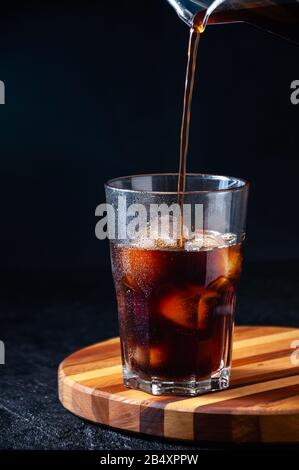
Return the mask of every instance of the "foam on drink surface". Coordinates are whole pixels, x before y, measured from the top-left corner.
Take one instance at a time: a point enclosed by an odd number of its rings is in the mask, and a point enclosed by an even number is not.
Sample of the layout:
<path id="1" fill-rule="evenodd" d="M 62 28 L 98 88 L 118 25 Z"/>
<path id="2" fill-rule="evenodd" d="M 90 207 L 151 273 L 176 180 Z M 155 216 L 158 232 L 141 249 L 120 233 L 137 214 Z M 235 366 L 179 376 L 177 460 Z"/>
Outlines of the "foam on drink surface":
<path id="1" fill-rule="evenodd" d="M 237 236 L 236 234 L 230 232 L 222 234 L 219 232 L 211 230 L 198 230 L 189 235 L 187 228 L 186 227 L 183 246 L 179 246 L 177 238 L 171 236 L 168 232 L 162 233 L 161 232 L 147 236 L 149 233 L 142 234 L 135 239 L 131 241 L 130 245 L 135 248 L 151 250 L 164 250 L 187 251 L 209 251 L 218 248 L 228 247 L 237 243 L 238 243 Z"/>

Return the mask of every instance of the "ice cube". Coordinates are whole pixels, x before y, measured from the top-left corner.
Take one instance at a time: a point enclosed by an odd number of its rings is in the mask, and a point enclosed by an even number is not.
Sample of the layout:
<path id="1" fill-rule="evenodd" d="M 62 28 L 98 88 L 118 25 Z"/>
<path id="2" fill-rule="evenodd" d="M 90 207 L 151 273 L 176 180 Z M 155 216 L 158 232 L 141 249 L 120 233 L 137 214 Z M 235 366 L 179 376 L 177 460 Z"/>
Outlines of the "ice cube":
<path id="1" fill-rule="evenodd" d="M 236 244 L 237 239 L 237 235 L 233 233 L 228 232 L 224 234 L 223 233 L 222 237 L 226 245 L 232 245 Z"/>
<path id="2" fill-rule="evenodd" d="M 211 298 L 210 308 L 216 308 L 217 314 L 226 315 L 232 312 L 232 301 L 234 297 L 234 288 L 232 282 L 224 276 L 220 276 L 208 285 L 208 289 L 209 287 L 210 292 L 214 293 L 215 297 L 215 302 Z"/>
<path id="3" fill-rule="evenodd" d="M 123 250 L 121 268 L 123 269 L 124 275 L 125 285 L 133 290 L 138 286 L 143 291 L 152 287 L 159 279 L 163 273 L 164 266 L 165 262 L 164 258 L 158 250 L 151 250 L 141 249 L 133 247 L 130 247 Z"/>
<path id="4" fill-rule="evenodd" d="M 219 276 L 218 278 L 213 281 L 208 285 L 208 289 L 213 292 L 214 291 L 215 291 L 220 294 L 231 289 L 232 285 L 232 284 L 229 279 L 224 276 Z"/>
<path id="5" fill-rule="evenodd" d="M 163 343 L 159 345 L 151 346 L 146 346 L 136 345 L 132 350 L 130 354 L 131 357 L 134 361 L 138 367 L 143 368 L 147 366 L 154 368 L 160 367 L 164 364 L 167 359 L 167 347 Z"/>
<path id="6" fill-rule="evenodd" d="M 239 245 L 234 245 L 220 248 L 216 248 L 212 250 L 207 253 L 207 264 L 206 283 L 209 284 L 216 279 L 222 276 L 233 281 L 237 281 L 241 273 L 242 261 L 241 245 L 237 244 Z"/>
<path id="7" fill-rule="evenodd" d="M 170 214 L 171 215 L 164 215 L 152 219 L 147 225 L 145 229 L 140 231 L 138 235 L 133 241 L 133 245 L 145 249 L 155 249 L 176 248 L 181 235 L 180 219 Z M 188 238 L 189 232 L 187 226 L 183 225 L 183 234 L 184 238 Z"/>
<path id="8" fill-rule="evenodd" d="M 160 249 L 167 248 L 173 248 L 178 246 L 178 241 L 181 235 L 181 223 L 179 218 L 171 215 L 167 216 L 165 215 L 151 221 L 151 228 L 150 233 L 155 242 L 155 246 Z M 188 238 L 188 228 L 183 224 L 183 234 L 184 238 Z"/>
<path id="9" fill-rule="evenodd" d="M 234 280 L 238 279 L 241 273 L 242 263 L 242 259 L 241 244 L 226 247 L 215 251 L 214 256 L 214 261 L 209 261 L 215 263 L 215 273 L 217 272 L 218 276 L 222 275 L 227 278 Z"/>
<path id="10" fill-rule="evenodd" d="M 198 312 L 197 311 L 199 298 L 203 290 L 202 286 L 190 285 L 184 288 L 172 288 L 170 292 L 163 297 L 160 302 L 160 312 L 164 317 L 185 328 L 196 328 Z"/>
<path id="11" fill-rule="evenodd" d="M 165 363 L 167 359 L 167 349 L 166 345 L 162 345 L 154 346 L 150 346 L 149 355 L 149 357 L 150 367 L 157 368 L 163 366 Z"/>
<path id="12" fill-rule="evenodd" d="M 156 247 L 155 241 L 151 239 L 148 237 L 141 237 L 136 240 L 135 239 L 134 245 L 138 247 L 139 248 L 147 250 L 155 249 Z"/>
<path id="13" fill-rule="evenodd" d="M 220 233 L 215 231 L 198 229 L 190 238 L 189 240 L 185 242 L 185 249 L 188 251 L 208 251 L 225 245 L 225 242 L 222 237 Z"/>
<path id="14" fill-rule="evenodd" d="M 205 290 L 202 294 L 199 300 L 198 305 L 197 314 L 198 312 L 198 319 L 197 317 L 198 322 L 197 326 L 199 329 L 203 329 L 207 327 L 208 319 L 210 311 L 215 307 L 219 299 L 219 293 L 216 291 L 209 289 L 205 289 Z"/>
<path id="15" fill-rule="evenodd" d="M 131 241 L 131 245 L 137 247 L 137 248 L 148 249 L 154 249 L 155 247 L 155 241 L 150 237 L 149 224 L 147 224 L 147 225 L 139 230 Z"/>
<path id="16" fill-rule="evenodd" d="M 241 250 L 241 245 L 233 245 L 228 248 L 228 252 L 226 260 L 225 272 L 225 276 L 230 278 L 233 279 L 238 279 L 241 273 L 242 263 L 243 258 Z"/>
<path id="17" fill-rule="evenodd" d="M 136 292 L 140 292 L 140 288 L 132 276 L 133 275 L 128 274 L 126 275 L 124 275 L 122 279 L 122 283 L 125 288 L 125 289 L 130 290 Z"/>
<path id="18" fill-rule="evenodd" d="M 130 351 L 129 354 L 130 358 L 140 367 L 144 367 L 147 363 L 147 356 L 148 358 L 147 352 L 145 347 L 139 345 L 135 345 Z"/>

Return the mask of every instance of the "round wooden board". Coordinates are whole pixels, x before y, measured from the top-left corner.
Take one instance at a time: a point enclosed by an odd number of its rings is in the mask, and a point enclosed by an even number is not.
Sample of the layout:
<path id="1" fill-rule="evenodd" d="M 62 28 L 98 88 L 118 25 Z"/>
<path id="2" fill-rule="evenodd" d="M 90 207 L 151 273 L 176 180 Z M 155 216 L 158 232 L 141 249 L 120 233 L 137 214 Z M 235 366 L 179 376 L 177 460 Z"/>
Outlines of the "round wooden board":
<path id="1" fill-rule="evenodd" d="M 292 364 L 291 353 L 296 360 L 295 341 L 299 342 L 299 329 L 268 327 L 236 327 L 235 332 L 231 385 L 229 389 L 192 398 L 173 396 L 164 396 L 156 397 L 143 392 L 125 388 L 122 383 L 122 376 L 119 338 L 111 339 L 85 348 L 74 353 L 62 362 L 59 369 L 59 398 L 64 407 L 73 413 L 88 420 L 128 431 L 133 431 L 166 438 L 216 442 L 253 442 L 282 443 L 299 442 L 299 364 Z"/>

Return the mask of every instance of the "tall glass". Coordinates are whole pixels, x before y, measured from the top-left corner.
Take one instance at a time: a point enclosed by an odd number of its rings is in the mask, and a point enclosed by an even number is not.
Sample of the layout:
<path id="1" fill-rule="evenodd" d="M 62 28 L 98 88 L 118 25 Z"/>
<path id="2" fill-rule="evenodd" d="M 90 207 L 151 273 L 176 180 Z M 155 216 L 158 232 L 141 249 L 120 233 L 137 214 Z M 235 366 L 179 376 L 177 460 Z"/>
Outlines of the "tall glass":
<path id="1" fill-rule="evenodd" d="M 243 248 L 248 190 L 248 183 L 240 178 L 200 174 L 188 174 L 186 180 L 186 192 L 178 197 L 177 190 L 178 174 L 155 174 L 123 177 L 109 181 L 106 185 L 106 199 L 114 214 L 109 223 L 112 270 L 117 298 L 121 344 L 124 384 L 131 388 L 140 389 L 155 395 L 165 394 L 196 395 L 209 391 L 227 388 L 229 384 L 236 293 L 243 260 Z"/>

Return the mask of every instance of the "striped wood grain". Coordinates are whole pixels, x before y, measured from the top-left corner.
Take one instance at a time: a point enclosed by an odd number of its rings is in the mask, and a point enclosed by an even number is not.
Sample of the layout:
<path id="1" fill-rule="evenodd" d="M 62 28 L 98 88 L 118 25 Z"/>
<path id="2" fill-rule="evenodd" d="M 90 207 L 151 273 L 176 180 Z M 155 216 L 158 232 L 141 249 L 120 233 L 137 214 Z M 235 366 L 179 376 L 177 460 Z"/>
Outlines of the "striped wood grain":
<path id="1" fill-rule="evenodd" d="M 299 365 L 291 363 L 292 342 L 299 339 L 299 329 L 268 327 L 236 327 L 235 334 L 231 387 L 227 390 L 191 398 L 162 396 L 155 397 L 140 391 L 126 389 L 122 383 L 119 337 L 90 346 L 74 353 L 62 362 L 59 369 L 59 398 L 64 407 L 75 414 L 85 419 L 124 430 L 139 432 L 169 438 L 191 440 L 233 442 L 299 442 Z"/>

